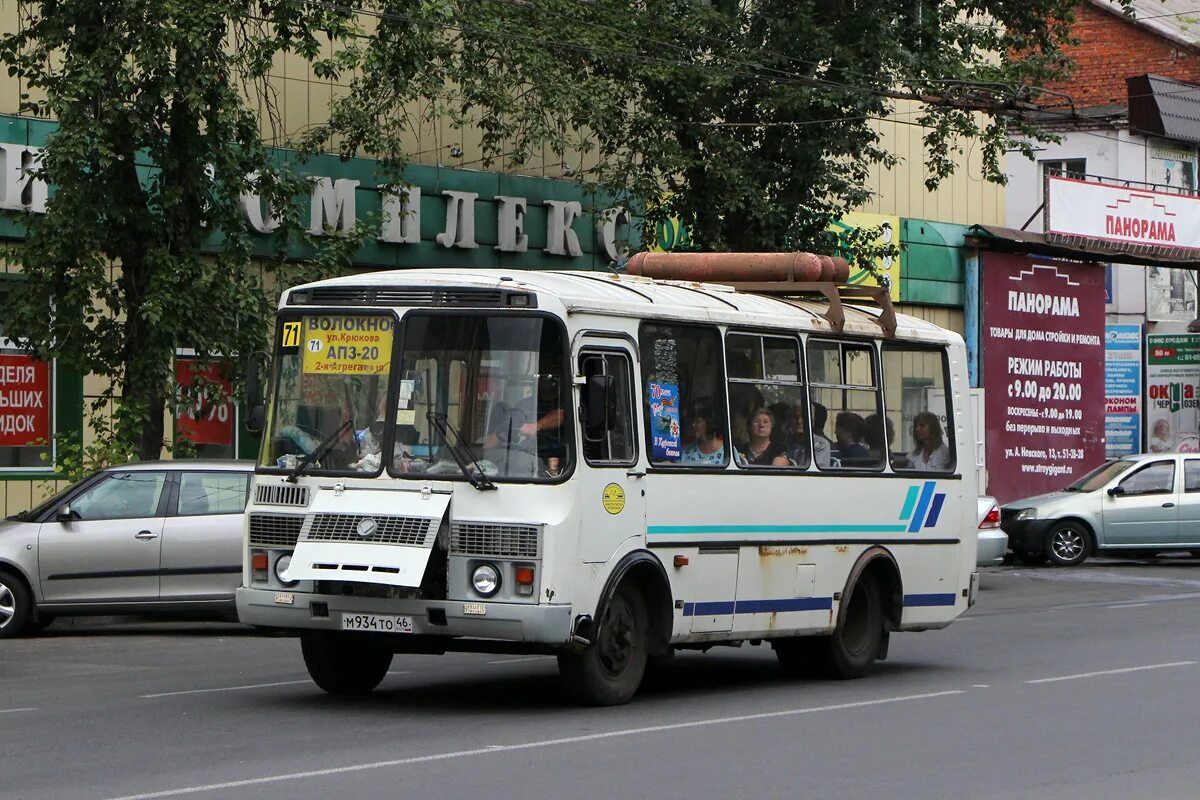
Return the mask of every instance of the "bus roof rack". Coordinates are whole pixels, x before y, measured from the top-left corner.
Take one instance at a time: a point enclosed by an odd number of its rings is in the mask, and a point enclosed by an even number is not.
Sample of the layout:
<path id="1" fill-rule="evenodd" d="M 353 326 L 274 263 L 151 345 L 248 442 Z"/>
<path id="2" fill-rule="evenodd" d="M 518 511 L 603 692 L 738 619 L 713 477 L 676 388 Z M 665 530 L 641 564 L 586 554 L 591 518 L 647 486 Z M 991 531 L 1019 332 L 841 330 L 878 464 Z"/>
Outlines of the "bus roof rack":
<path id="1" fill-rule="evenodd" d="M 882 312 L 874 319 L 886 336 L 894 336 L 897 325 L 889 291 L 881 286 L 845 285 L 849 277 L 849 265 L 845 259 L 803 252 L 763 253 L 704 253 L 700 252 L 654 253 L 642 252 L 634 255 L 627 264 L 627 273 L 650 278 L 727 284 L 739 291 L 780 296 L 820 294 L 828 300 L 829 308 L 825 316 L 834 332 L 842 332 L 845 322 L 843 300 L 861 299 L 873 300 Z"/>

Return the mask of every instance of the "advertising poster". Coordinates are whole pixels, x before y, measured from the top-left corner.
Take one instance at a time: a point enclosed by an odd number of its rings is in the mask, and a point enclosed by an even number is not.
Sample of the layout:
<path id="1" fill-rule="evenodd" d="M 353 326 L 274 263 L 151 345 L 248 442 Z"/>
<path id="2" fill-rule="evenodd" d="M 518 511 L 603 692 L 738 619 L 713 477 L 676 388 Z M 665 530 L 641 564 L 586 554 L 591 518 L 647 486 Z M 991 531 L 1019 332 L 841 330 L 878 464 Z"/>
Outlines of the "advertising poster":
<path id="1" fill-rule="evenodd" d="M 649 382 L 649 395 L 652 454 L 652 459 L 658 461 L 678 461 L 681 455 L 681 432 L 678 387 L 674 384 Z"/>
<path id="2" fill-rule="evenodd" d="M 838 234 L 858 228 L 879 227 L 881 232 L 878 244 L 900 244 L 900 217 L 895 215 L 883 215 L 864 212 L 850 212 L 832 224 L 829 229 Z M 900 301 L 901 268 L 903 253 L 895 257 L 883 257 L 876 260 L 876 266 L 880 274 L 888 276 L 889 286 L 889 294 L 894 301 Z M 847 283 L 852 284 L 878 285 L 878 281 L 867 269 L 852 269 Z"/>
<path id="3" fill-rule="evenodd" d="M 0 354 L 0 447 L 20 447 L 46 445 L 51 437 L 50 365 L 26 355 L 14 354 Z"/>
<path id="4" fill-rule="evenodd" d="M 986 404 L 989 492 L 1003 503 L 1062 488 L 1102 461 L 1105 457 L 1104 272 L 1100 266 L 1043 260 L 1024 256 L 988 253 L 982 271 L 982 288 L 984 304 L 982 341 Z"/>
<path id="5" fill-rule="evenodd" d="M 1190 271 L 1159 266 L 1152 266 L 1147 269 L 1146 298 L 1147 318 L 1152 321 L 1189 321 L 1197 316 L 1196 290 L 1196 283 Z"/>
<path id="6" fill-rule="evenodd" d="M 360 316 L 305 317 L 302 337 L 304 349 L 303 370 L 305 374 L 383 375 L 389 372 L 392 354 L 392 319 L 388 317 Z"/>
<path id="7" fill-rule="evenodd" d="M 1141 330 L 1139 325 L 1106 325 L 1105 332 L 1105 432 L 1106 457 L 1120 457 L 1141 451 L 1141 418 L 1142 370 Z"/>
<path id="8" fill-rule="evenodd" d="M 1147 450 L 1151 452 L 1167 452 L 1171 451 L 1200 452 L 1200 394 L 1197 390 L 1197 384 L 1200 379 L 1200 334 L 1148 334 L 1146 344 Z"/>
<path id="9" fill-rule="evenodd" d="M 177 405 L 176 410 L 176 439 L 185 439 L 195 444 L 216 445 L 231 447 L 234 443 L 236 415 L 232 399 L 232 384 L 221 376 L 220 364 L 211 362 L 198 370 L 198 375 L 204 382 L 218 384 L 226 399 L 223 403 L 206 403 L 199 401 L 192 405 Z M 194 359 L 176 358 L 176 378 L 179 385 L 185 388 L 193 383 Z"/>

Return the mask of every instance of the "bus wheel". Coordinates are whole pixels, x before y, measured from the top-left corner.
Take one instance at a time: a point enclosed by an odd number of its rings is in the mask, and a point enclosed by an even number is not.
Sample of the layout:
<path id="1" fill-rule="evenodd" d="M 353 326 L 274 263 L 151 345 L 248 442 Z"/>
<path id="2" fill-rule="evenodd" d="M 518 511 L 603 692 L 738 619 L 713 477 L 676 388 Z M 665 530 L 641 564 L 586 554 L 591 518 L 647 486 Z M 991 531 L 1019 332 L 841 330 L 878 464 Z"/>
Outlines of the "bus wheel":
<path id="1" fill-rule="evenodd" d="M 646 670 L 648 618 L 644 597 L 636 587 L 624 582 L 609 602 L 596 629 L 596 636 L 589 646 L 580 653 L 560 654 L 558 658 L 560 673 L 571 695 L 580 701 L 592 705 L 617 705 L 627 703 L 638 690 Z"/>
<path id="2" fill-rule="evenodd" d="M 351 637 L 323 632 L 310 632 L 301 634 L 301 647 L 304 661 L 311 678 L 324 691 L 337 695 L 365 695 L 374 690 L 385 676 L 392 662 L 393 654 L 389 651 L 377 648 Z"/>
<path id="3" fill-rule="evenodd" d="M 817 670 L 826 677 L 840 679 L 858 679 L 868 674 L 879 654 L 884 627 L 879 588 L 875 580 L 866 574 L 856 582 L 849 599 L 849 604 L 840 625 L 831 636 L 813 639 Z"/>

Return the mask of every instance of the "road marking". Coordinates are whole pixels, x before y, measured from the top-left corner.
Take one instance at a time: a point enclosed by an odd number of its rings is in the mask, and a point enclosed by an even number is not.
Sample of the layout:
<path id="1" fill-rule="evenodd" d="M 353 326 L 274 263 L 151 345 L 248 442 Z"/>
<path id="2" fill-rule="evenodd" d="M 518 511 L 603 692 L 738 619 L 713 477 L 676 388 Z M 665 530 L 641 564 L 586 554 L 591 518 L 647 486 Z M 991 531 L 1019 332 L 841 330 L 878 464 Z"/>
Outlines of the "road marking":
<path id="1" fill-rule="evenodd" d="M 1195 661 L 1174 662 L 1125 668 L 1054 677 L 1025 681 L 1026 684 L 1039 684 L 1086 678 L 1109 675 L 1122 674 L 1143 671 L 1193 665 L 1198 663 Z"/>
<path id="2" fill-rule="evenodd" d="M 543 660 L 554 656 L 542 655 L 541 656 L 537 656 L 491 661 L 485 663 L 489 665 L 498 665 L 522 663 Z"/>
<path id="3" fill-rule="evenodd" d="M 966 690 L 943 691 L 821 706 L 697 720 L 636 728 L 621 729 L 605 732 L 529 742 L 511 745 L 494 745 L 466 750 L 286 774 L 204 785 L 191 786 L 114 798 L 110 800 L 146 800 L 230 789 L 296 780 L 448 760 L 503 752 L 520 751 L 649 734 L 833 711 L 855 709 L 965 694 Z"/>
<path id="4" fill-rule="evenodd" d="M 389 671 L 385 674 L 390 675 L 404 675 L 411 674 L 411 671 L 407 670 L 401 671 Z"/>
<path id="5" fill-rule="evenodd" d="M 4 709 L 0 709 L 0 714 L 24 712 L 35 711 L 39 709 L 34 708 L 20 708 Z"/>
<path id="6" fill-rule="evenodd" d="M 1142 602 L 1144 603 L 1130 603 L 1111 605 L 1105 607 L 1111 609 L 1133 608 L 1144 607 L 1150 604 Z"/>
<path id="7" fill-rule="evenodd" d="M 198 689 L 140 695 L 140 699 L 149 699 L 174 696 L 244 690 L 311 683 L 310 679 L 278 682 L 204 689 Z"/>

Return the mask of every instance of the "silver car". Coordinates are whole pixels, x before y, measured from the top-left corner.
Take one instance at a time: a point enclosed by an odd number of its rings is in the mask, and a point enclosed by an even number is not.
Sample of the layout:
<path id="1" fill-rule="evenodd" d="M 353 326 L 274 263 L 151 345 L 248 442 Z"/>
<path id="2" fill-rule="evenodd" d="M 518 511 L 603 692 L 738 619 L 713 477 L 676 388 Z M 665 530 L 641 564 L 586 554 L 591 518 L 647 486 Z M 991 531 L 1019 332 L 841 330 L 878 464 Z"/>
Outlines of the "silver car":
<path id="1" fill-rule="evenodd" d="M 1109 460 L 1063 490 L 1008 503 L 1002 507 L 1002 527 L 1008 535 L 1011 550 L 1016 558 L 1027 563 L 1049 562 L 1064 566 L 1080 564 L 1093 552 L 1154 553 L 1169 550 L 1200 551 L 1200 453 L 1147 453 Z"/>
<path id="2" fill-rule="evenodd" d="M 1000 522 L 1001 516 L 1000 509 L 994 497 L 981 495 L 978 499 L 978 525 L 977 566 L 993 566 L 1001 564 L 1007 550 L 1008 538 L 1001 528 Z"/>
<path id="3" fill-rule="evenodd" d="M 188 460 L 140 463 L 108 468 L 74 485 L 39 506 L 0 523 L 0 638 L 38 631 L 59 615 L 191 612 L 236 617 L 234 594 L 241 581 L 243 520 L 253 461 Z"/>

